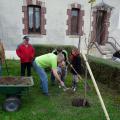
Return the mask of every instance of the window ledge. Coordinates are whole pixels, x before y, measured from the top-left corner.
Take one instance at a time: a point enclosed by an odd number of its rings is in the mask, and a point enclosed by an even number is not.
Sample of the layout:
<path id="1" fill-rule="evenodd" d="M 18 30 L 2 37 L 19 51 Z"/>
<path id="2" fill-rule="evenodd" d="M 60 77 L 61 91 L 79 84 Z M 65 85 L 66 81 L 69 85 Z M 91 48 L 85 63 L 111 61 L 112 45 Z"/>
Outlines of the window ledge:
<path id="1" fill-rule="evenodd" d="M 41 37 L 41 38 L 45 35 L 39 34 L 28 34 L 29 37 Z"/>

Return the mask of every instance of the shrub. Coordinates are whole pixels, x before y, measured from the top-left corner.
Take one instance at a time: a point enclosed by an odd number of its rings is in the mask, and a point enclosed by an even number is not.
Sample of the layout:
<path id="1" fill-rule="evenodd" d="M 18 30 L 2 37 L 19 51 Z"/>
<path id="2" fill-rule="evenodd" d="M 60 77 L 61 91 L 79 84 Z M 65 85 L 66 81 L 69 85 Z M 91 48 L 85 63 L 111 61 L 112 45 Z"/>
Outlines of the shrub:
<path id="1" fill-rule="evenodd" d="M 57 46 L 59 45 L 36 45 L 32 46 L 34 47 L 36 52 L 36 56 L 37 56 L 51 52 L 55 49 L 55 48 L 60 47 L 64 48 L 68 53 L 69 54 L 74 46 L 66 45 L 60 46 L 62 45 Z"/>
<path id="2" fill-rule="evenodd" d="M 90 65 L 96 80 L 101 82 L 102 83 L 109 85 L 107 86 L 113 89 L 115 89 L 119 91 L 120 91 L 120 63 L 116 63 L 116 62 L 110 60 L 106 60 L 101 58 L 98 58 L 90 56 L 88 57 Z"/>

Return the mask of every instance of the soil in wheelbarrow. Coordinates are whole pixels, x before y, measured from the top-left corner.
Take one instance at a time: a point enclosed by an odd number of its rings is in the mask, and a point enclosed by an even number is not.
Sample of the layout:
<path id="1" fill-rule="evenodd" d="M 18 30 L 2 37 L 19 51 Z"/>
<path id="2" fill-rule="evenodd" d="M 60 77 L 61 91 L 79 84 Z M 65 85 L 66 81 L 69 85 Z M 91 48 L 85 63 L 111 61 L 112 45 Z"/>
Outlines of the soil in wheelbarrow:
<path id="1" fill-rule="evenodd" d="M 1 77 L 0 80 L 0 85 L 31 85 L 31 83 L 30 79 L 29 79 L 26 77 Z"/>

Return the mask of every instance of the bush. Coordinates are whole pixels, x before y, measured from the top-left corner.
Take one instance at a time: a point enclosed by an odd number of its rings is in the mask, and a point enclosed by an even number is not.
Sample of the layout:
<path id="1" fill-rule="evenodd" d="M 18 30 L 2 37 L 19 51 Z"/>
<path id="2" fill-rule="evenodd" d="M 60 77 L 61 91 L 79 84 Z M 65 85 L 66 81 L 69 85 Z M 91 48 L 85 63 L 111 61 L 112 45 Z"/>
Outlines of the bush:
<path id="1" fill-rule="evenodd" d="M 68 53 L 68 56 L 74 46 L 66 45 L 62 46 L 54 45 L 33 45 L 33 47 L 34 47 L 36 52 L 36 56 L 37 56 L 51 52 L 55 49 L 55 48 L 60 47 L 64 48 Z"/>
<path id="2" fill-rule="evenodd" d="M 117 63 L 113 61 L 109 60 L 101 59 L 102 58 L 97 58 L 90 56 L 88 57 L 90 65 L 96 80 L 101 82 L 102 83 L 109 85 L 107 86 L 113 89 L 115 89 L 119 91 L 120 91 L 120 63 Z"/>

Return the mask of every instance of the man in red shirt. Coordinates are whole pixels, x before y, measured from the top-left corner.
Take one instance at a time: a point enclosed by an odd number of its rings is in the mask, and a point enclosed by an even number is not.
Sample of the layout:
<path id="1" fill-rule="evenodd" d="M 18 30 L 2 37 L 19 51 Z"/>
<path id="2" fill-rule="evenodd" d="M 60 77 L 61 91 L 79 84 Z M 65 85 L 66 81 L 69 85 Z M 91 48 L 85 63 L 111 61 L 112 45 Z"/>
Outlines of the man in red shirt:
<path id="1" fill-rule="evenodd" d="M 23 43 L 19 45 L 17 49 L 16 48 L 16 52 L 19 58 L 20 58 L 21 64 L 21 76 L 25 76 L 25 71 L 27 67 L 27 76 L 31 76 L 31 67 L 33 59 L 34 59 L 35 51 L 31 44 L 29 44 L 29 37 L 28 36 L 24 36 L 23 39 Z"/>

